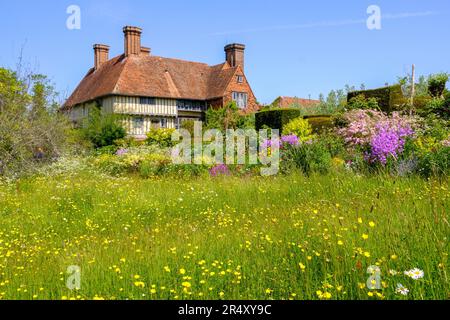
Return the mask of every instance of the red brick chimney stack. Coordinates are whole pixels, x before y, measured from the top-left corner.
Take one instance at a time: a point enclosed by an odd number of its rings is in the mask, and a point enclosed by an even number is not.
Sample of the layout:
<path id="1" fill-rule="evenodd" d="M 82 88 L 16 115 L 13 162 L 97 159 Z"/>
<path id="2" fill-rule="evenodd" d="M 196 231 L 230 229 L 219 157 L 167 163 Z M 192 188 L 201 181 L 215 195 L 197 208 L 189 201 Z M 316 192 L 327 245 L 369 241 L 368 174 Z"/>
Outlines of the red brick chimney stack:
<path id="1" fill-rule="evenodd" d="M 124 36 L 124 52 L 127 57 L 131 55 L 137 55 L 141 54 L 141 39 L 142 29 L 137 27 L 127 26 L 123 28 Z"/>
<path id="2" fill-rule="evenodd" d="M 141 47 L 141 55 L 150 56 L 151 54 L 151 48 L 145 47 Z"/>
<path id="3" fill-rule="evenodd" d="M 95 70 L 99 69 L 103 64 L 109 60 L 109 51 L 110 47 L 106 45 L 99 44 L 95 44 L 93 48 L 94 50 L 94 57 L 95 59 L 94 64 Z"/>
<path id="4" fill-rule="evenodd" d="M 245 49 L 245 45 L 241 44 L 233 43 L 235 44 L 230 44 L 225 47 L 226 56 L 226 60 L 229 64 L 232 67 L 241 66 L 242 70 L 244 70 L 245 57 L 244 53 Z"/>

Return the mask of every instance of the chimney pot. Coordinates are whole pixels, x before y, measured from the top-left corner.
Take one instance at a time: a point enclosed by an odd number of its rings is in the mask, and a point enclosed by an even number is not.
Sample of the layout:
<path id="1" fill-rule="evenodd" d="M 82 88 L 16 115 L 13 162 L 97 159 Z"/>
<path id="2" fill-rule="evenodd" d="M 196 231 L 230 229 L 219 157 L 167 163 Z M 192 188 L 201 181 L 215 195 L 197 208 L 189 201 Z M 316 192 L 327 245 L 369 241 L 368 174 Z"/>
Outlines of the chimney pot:
<path id="1" fill-rule="evenodd" d="M 99 69 L 103 64 L 109 60 L 109 51 L 110 47 L 106 45 L 100 44 L 96 44 L 93 46 L 94 52 L 94 64 L 95 70 Z"/>
<path id="2" fill-rule="evenodd" d="M 139 55 L 141 52 L 141 39 L 142 29 L 137 27 L 129 26 L 127 26 L 123 28 L 124 36 L 124 50 L 125 56 L 135 55 Z"/>
<path id="3" fill-rule="evenodd" d="M 151 54 L 151 48 L 145 47 L 141 47 L 141 55 L 150 56 Z"/>
<path id="4" fill-rule="evenodd" d="M 244 70 L 245 59 L 245 55 L 244 53 L 245 49 L 245 45 L 236 43 L 232 44 L 230 44 L 226 46 L 225 45 L 226 60 L 232 68 L 233 67 L 241 66 L 242 70 Z"/>

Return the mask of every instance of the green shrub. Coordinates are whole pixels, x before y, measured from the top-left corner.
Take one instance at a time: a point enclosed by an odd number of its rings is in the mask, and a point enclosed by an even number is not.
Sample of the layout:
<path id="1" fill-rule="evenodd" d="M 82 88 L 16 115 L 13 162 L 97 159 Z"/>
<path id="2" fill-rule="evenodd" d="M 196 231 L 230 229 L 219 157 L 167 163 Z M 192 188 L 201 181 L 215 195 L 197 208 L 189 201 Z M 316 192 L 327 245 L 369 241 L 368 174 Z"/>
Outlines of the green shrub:
<path id="1" fill-rule="evenodd" d="M 288 171 L 294 169 L 300 169 L 305 175 L 309 175 L 314 172 L 324 174 L 328 173 L 332 165 L 332 158 L 330 153 L 327 149 L 325 145 L 320 142 L 310 143 L 311 144 L 306 143 L 296 146 L 286 146 L 286 148 L 283 152 L 283 171 Z"/>
<path id="2" fill-rule="evenodd" d="M 347 107 L 349 110 L 362 109 L 378 110 L 379 108 L 378 103 L 376 98 L 372 97 L 367 99 L 364 94 L 359 94 L 348 101 Z"/>
<path id="3" fill-rule="evenodd" d="M 332 116 L 322 115 L 314 115 L 310 116 L 305 116 L 304 119 L 306 119 L 312 127 L 313 133 L 321 133 L 326 131 L 335 127 L 335 124 Z"/>
<path id="4" fill-rule="evenodd" d="M 220 108 L 209 108 L 206 113 L 206 129 L 218 129 L 224 131 L 231 129 L 254 129 L 254 115 L 243 115 L 240 110 L 237 106 L 235 102 L 231 102 Z"/>
<path id="5" fill-rule="evenodd" d="M 146 178 L 163 175 L 167 169 L 171 162 L 170 159 L 164 156 L 158 155 L 152 154 L 154 155 L 149 155 L 146 159 L 141 162 L 139 166 L 139 172 L 141 177 Z"/>
<path id="6" fill-rule="evenodd" d="M 430 95 L 434 98 L 442 98 L 446 87 L 446 83 L 448 82 L 449 78 L 449 74 L 445 73 L 438 73 L 440 74 L 430 75 L 430 76 L 428 80 L 428 90 Z"/>
<path id="7" fill-rule="evenodd" d="M 342 136 L 336 135 L 333 130 L 329 129 L 331 130 L 326 131 L 321 134 L 319 138 L 321 143 L 325 146 L 328 151 L 333 158 L 338 157 L 344 157 L 348 154 L 347 153 L 345 142 Z"/>
<path id="8" fill-rule="evenodd" d="M 126 137 L 126 130 L 120 125 L 118 117 L 114 115 L 110 114 L 102 114 L 101 110 L 97 108 L 93 108 L 83 126 L 81 130 L 83 135 L 85 139 L 91 142 L 95 148 L 100 148 L 113 145 L 115 144 L 115 141 L 122 139 Z"/>
<path id="9" fill-rule="evenodd" d="M 282 134 L 285 135 L 289 135 L 293 134 L 297 136 L 301 142 L 306 142 L 304 141 L 312 140 L 314 137 L 312 128 L 308 121 L 303 119 L 304 118 L 298 118 L 289 122 L 284 128 Z"/>
<path id="10" fill-rule="evenodd" d="M 94 159 L 93 163 L 94 167 L 104 173 L 106 173 L 112 175 L 120 175 L 129 171 L 129 166 L 125 162 L 121 161 L 120 160 L 117 156 L 109 154 L 102 154 Z"/>
<path id="11" fill-rule="evenodd" d="M 419 158 L 418 168 L 419 174 L 425 177 L 438 176 L 442 177 L 446 177 L 450 176 L 450 147 L 443 147 L 445 146 L 439 148 L 433 152 L 423 153 Z"/>
<path id="12" fill-rule="evenodd" d="M 353 99 L 359 97 L 357 96 L 362 96 L 369 101 L 369 99 L 374 99 L 378 104 L 379 109 L 384 112 L 388 113 L 392 113 L 394 111 L 401 111 L 406 109 L 409 103 L 408 99 L 404 97 L 401 85 L 396 85 L 370 90 L 355 91 L 349 93 L 347 99 L 349 102 Z"/>
<path id="13" fill-rule="evenodd" d="M 272 110 L 267 110 L 256 113 L 255 118 L 255 126 L 256 130 L 260 130 L 265 128 L 278 129 L 281 133 L 285 127 L 290 121 L 295 119 L 301 117 L 301 110 L 295 109 L 270 109 Z"/>
<path id="14" fill-rule="evenodd" d="M 172 140 L 172 135 L 175 131 L 175 129 L 152 129 L 147 133 L 147 137 L 146 142 L 149 145 L 156 145 L 163 148 L 169 148 L 174 146 L 175 144 Z"/>

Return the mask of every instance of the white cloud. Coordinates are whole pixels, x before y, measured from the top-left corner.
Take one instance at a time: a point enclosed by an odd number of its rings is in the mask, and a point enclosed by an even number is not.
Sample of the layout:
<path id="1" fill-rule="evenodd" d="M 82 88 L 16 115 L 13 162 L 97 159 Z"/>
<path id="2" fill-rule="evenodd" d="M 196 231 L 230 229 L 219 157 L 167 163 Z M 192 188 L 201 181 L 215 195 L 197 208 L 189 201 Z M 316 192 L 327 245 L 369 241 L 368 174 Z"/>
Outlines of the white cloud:
<path id="1" fill-rule="evenodd" d="M 325 21 L 315 22 L 302 24 L 282 25 L 248 29 L 227 31 L 213 33 L 210 35 L 217 36 L 250 33 L 273 31 L 304 29 L 317 28 L 346 26 L 351 25 L 366 24 L 367 18 L 366 16 L 364 19 L 349 19 L 345 20 Z M 403 19 L 407 18 L 422 17 L 436 15 L 439 13 L 432 11 L 425 11 L 423 12 L 409 12 L 393 14 L 382 14 L 382 19 L 391 20 Z"/>

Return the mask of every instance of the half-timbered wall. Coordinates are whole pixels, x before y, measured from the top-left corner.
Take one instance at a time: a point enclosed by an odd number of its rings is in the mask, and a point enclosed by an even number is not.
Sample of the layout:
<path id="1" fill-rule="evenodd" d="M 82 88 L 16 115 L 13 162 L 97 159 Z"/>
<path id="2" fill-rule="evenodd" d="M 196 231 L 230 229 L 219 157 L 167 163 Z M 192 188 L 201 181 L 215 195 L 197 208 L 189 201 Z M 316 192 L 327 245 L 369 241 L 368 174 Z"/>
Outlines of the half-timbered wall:
<path id="1" fill-rule="evenodd" d="M 168 116 L 177 117 L 177 99 L 144 99 L 137 97 L 126 97 L 118 96 L 114 98 L 114 113 L 133 115 L 140 115 L 163 116 Z"/>

